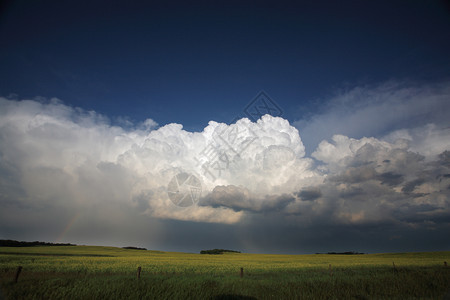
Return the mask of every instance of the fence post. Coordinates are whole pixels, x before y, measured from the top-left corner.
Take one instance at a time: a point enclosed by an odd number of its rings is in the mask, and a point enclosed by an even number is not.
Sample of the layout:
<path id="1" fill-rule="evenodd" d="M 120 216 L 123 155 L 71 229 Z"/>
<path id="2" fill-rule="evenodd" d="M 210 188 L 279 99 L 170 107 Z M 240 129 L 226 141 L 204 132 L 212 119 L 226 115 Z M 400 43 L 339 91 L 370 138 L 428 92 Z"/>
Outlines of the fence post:
<path id="1" fill-rule="evenodd" d="M 329 275 L 332 276 L 333 276 L 333 273 L 331 264 L 329 264 Z"/>
<path id="2" fill-rule="evenodd" d="M 243 271 L 243 268 L 241 266 L 240 271 L 240 276 L 242 279 L 244 275 Z"/>
<path id="3" fill-rule="evenodd" d="M 141 267 L 140 265 L 137 269 L 137 278 L 140 279 Z"/>
<path id="4" fill-rule="evenodd" d="M 393 264 L 394 272 L 396 272 L 397 274 L 398 271 L 396 267 L 394 261 Z"/>
<path id="5" fill-rule="evenodd" d="M 17 283 L 18 282 L 18 278 L 22 270 L 22 266 L 18 266 L 15 276 L 14 283 Z"/>
<path id="6" fill-rule="evenodd" d="M 444 261 L 444 266 L 447 267 L 447 263 L 448 262 Z"/>

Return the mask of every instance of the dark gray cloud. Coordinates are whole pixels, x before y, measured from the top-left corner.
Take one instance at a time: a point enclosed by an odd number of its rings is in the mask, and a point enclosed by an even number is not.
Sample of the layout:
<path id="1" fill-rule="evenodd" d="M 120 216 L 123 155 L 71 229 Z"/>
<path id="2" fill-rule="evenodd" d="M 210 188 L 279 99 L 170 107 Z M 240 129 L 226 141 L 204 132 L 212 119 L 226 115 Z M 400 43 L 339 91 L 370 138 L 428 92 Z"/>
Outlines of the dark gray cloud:
<path id="1" fill-rule="evenodd" d="M 395 186 L 398 185 L 403 182 L 403 175 L 399 174 L 396 174 L 392 172 L 387 172 L 380 174 L 376 177 L 380 180 L 382 184 L 386 184 L 391 186 Z"/>
<path id="2" fill-rule="evenodd" d="M 444 165 L 442 166 L 450 167 L 450 151 L 448 150 L 447 150 L 439 154 L 439 164 Z"/>
<path id="3" fill-rule="evenodd" d="M 413 180 L 409 182 L 408 182 L 403 186 L 402 191 L 403 192 L 407 194 L 412 193 L 416 186 L 419 186 L 425 183 L 425 179 L 420 178 Z"/>
<path id="4" fill-rule="evenodd" d="M 310 188 L 308 189 L 304 189 L 301 191 L 294 194 L 297 196 L 303 201 L 313 201 L 321 197 L 322 195 L 320 189 L 314 188 Z"/>
<path id="5" fill-rule="evenodd" d="M 278 195 L 268 195 L 260 196 L 252 194 L 247 188 L 229 185 L 227 186 L 216 186 L 211 193 L 208 194 L 199 201 L 199 205 L 204 206 L 210 206 L 215 208 L 220 207 L 232 208 L 235 211 L 267 212 L 279 211 L 291 202 L 295 201 L 295 197 L 286 194 Z"/>

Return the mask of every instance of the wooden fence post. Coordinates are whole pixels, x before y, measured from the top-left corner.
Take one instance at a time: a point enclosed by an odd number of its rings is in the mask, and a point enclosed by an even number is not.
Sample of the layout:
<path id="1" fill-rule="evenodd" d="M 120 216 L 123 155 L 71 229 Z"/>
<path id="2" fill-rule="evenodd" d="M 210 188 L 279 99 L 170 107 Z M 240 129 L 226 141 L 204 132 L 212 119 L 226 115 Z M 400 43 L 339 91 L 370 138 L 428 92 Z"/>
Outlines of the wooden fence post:
<path id="1" fill-rule="evenodd" d="M 333 276 L 333 273 L 331 264 L 329 264 L 329 275 L 332 276 Z"/>
<path id="2" fill-rule="evenodd" d="M 394 272 L 396 272 L 397 274 L 398 271 L 396 267 L 394 261 L 393 264 Z"/>
<path id="3" fill-rule="evenodd" d="M 18 278 L 22 270 L 22 266 L 18 266 L 15 276 L 14 283 L 17 283 L 18 282 Z"/>
<path id="4" fill-rule="evenodd" d="M 242 266 L 240 269 L 240 277 L 243 278 L 244 274 Z"/>
<path id="5" fill-rule="evenodd" d="M 444 261 L 444 266 L 447 267 L 447 263 L 448 262 Z"/>
<path id="6" fill-rule="evenodd" d="M 140 265 L 137 269 L 137 278 L 140 279 L 141 267 Z"/>

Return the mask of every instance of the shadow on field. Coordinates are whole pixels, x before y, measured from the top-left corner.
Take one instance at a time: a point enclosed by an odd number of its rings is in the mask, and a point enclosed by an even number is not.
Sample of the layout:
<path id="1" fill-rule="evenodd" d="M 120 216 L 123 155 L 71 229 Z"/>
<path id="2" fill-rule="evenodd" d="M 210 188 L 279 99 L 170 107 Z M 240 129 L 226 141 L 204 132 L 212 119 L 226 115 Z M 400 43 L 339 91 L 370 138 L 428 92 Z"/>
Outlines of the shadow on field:
<path id="1" fill-rule="evenodd" d="M 224 295 L 219 295 L 211 299 L 216 300 L 257 300 L 257 298 L 249 296 L 238 295 L 228 294 L 222 294 Z"/>

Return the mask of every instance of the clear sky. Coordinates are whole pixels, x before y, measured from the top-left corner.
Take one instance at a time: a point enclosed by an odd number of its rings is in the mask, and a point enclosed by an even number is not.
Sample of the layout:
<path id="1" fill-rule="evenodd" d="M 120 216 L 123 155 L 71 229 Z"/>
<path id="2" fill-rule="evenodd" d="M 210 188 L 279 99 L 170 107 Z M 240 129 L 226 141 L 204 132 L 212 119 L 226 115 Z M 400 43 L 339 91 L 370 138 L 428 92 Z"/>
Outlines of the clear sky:
<path id="1" fill-rule="evenodd" d="M 24 239 L 99 244 L 143 246 L 163 250 L 196 251 L 208 248 L 228 248 L 256 252 L 301 253 L 328 251 L 367 251 L 450 250 L 450 242 L 442 237 L 450 232 L 450 5 L 448 1 L 161 1 L 15 1 L 2 1 L 0 11 L 0 238 Z"/>

